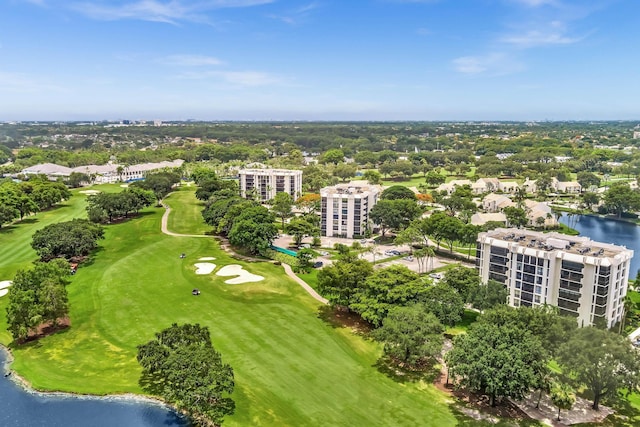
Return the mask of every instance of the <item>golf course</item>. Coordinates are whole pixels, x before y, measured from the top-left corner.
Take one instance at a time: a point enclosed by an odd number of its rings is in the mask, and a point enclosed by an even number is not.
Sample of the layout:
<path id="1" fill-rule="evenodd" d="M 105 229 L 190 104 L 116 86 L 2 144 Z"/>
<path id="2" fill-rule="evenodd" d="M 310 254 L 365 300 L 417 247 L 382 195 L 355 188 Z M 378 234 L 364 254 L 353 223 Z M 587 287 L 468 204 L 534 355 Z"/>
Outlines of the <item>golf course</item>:
<path id="1" fill-rule="evenodd" d="M 141 370 L 136 360 L 136 346 L 152 339 L 155 333 L 175 323 L 197 323 L 209 327 L 214 346 L 234 369 L 236 386 L 232 397 L 236 403 L 236 414 L 225 419 L 225 425 L 238 426 L 383 426 L 453 426 L 463 419 L 451 404 L 449 397 L 425 381 L 398 381 L 375 367 L 382 350 L 380 344 L 356 334 L 349 328 L 337 326 L 319 315 L 320 304 L 285 274 L 282 267 L 267 262 L 251 263 L 235 259 L 222 250 L 214 237 L 176 237 L 161 233 L 162 208 L 147 208 L 134 218 L 106 227 L 104 240 L 88 262 L 82 264 L 68 286 L 71 327 L 23 346 L 15 346 L 7 330 L 5 315 L 8 297 L 0 297 L 0 342 L 10 348 L 15 358 L 12 368 L 36 389 L 91 394 L 144 393 L 138 382 Z M 18 269 L 26 267 L 38 258 L 30 245 L 33 232 L 49 224 L 85 216 L 86 195 L 74 191 L 74 196 L 57 208 L 36 215 L 0 230 L 0 280 L 10 280 Z M 175 233 L 202 235 L 208 230 L 200 215 L 201 204 L 194 196 L 194 188 L 181 188 L 164 201 L 171 209 L 167 228 Z M 230 271 L 242 269 L 265 280 L 236 284 L 224 283 L 232 277 L 215 275 L 221 268 L 233 265 Z M 202 257 L 217 266 L 210 274 L 195 274 Z M 120 191 L 119 186 L 93 186 L 93 190 Z M 194 288 L 200 289 L 200 296 L 191 295 Z"/>

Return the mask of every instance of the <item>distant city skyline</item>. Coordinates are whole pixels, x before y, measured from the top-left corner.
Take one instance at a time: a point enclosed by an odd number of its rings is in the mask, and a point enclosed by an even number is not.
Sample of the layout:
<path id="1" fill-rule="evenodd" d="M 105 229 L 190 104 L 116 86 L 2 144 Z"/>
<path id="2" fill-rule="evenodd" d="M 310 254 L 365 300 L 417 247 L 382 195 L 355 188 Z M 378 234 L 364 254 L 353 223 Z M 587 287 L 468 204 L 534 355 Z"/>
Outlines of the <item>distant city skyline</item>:
<path id="1" fill-rule="evenodd" d="M 23 120 L 187 120 L 423 120 L 427 121 L 628 120 L 640 120 L 640 58 L 638 54 L 640 2 L 633 0 L 257 0 L 101 0 L 6 0 L 0 4 L 0 121 Z"/>

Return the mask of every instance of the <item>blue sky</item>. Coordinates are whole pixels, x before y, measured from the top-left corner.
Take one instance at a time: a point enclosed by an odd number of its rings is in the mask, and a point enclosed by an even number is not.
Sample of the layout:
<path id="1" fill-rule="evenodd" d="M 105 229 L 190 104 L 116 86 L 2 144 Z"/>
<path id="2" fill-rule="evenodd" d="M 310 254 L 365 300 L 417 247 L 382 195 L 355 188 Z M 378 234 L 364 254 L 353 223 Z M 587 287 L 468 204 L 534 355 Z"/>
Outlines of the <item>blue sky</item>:
<path id="1" fill-rule="evenodd" d="M 640 0 L 321 0 L 299 1 L 275 0 L 1 0 L 0 5 L 0 120 L 172 119 L 295 120 L 539 120 L 640 119 Z"/>

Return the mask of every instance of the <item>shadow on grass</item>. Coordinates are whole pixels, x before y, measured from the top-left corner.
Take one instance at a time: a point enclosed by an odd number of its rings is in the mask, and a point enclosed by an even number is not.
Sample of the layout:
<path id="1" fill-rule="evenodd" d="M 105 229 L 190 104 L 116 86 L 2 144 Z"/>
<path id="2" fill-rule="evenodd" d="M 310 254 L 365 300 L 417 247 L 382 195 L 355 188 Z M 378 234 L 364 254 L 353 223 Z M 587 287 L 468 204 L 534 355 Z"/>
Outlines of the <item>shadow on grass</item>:
<path id="1" fill-rule="evenodd" d="M 368 336 L 373 328 L 369 323 L 362 319 L 360 315 L 356 313 L 338 309 L 327 305 L 324 305 L 318 308 L 318 318 L 319 318 L 334 328 L 350 328 L 355 335 Z"/>
<path id="2" fill-rule="evenodd" d="M 627 427 L 635 427 L 640 425 L 640 410 L 636 407 L 632 405 L 630 401 L 625 398 L 620 398 L 613 402 L 605 402 L 617 412 L 608 416 L 601 423 L 585 423 L 575 424 L 572 426 L 581 427 L 594 427 L 598 426 L 611 427 L 616 427 L 620 426 Z"/>
<path id="3" fill-rule="evenodd" d="M 143 372 L 140 377 L 138 383 L 143 390 L 148 393 L 152 395 L 158 396 L 162 396 L 162 392 L 164 388 L 164 381 L 162 381 L 161 376 L 149 373 Z"/>
<path id="4" fill-rule="evenodd" d="M 381 356 L 373 366 L 381 373 L 399 383 L 411 383 L 421 381 L 429 383 L 433 383 L 440 374 L 440 371 L 435 363 L 430 362 L 414 367 L 402 366 L 392 359 L 386 356 Z"/>

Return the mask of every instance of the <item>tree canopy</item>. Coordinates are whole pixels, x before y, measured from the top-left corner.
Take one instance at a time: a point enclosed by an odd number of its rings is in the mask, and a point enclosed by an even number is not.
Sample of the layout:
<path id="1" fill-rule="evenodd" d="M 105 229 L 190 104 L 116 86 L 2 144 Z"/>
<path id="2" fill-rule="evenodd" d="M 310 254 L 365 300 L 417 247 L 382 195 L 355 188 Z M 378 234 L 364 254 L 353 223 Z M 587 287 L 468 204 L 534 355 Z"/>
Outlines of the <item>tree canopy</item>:
<path id="1" fill-rule="evenodd" d="M 69 259 L 74 257 L 85 256 L 97 248 L 97 241 L 104 238 L 104 231 L 103 227 L 84 219 L 73 219 L 73 220 L 65 222 L 51 224 L 39 230 L 34 233 L 31 245 L 42 260 L 61 257 Z"/>
<path id="2" fill-rule="evenodd" d="M 598 410 L 601 399 L 605 397 L 615 397 L 620 390 L 635 390 L 640 384 L 640 360 L 636 351 L 630 344 L 627 338 L 609 331 L 590 327 L 575 329 L 567 341 L 561 345 L 558 351 L 558 360 L 565 372 L 573 374 L 578 384 L 584 386 L 593 394 L 593 409 Z"/>
<path id="3" fill-rule="evenodd" d="M 208 328 L 195 324 L 180 325 L 174 324 L 172 326 L 156 334 L 156 338 L 138 347 L 137 359 L 143 369 L 141 381 L 147 391 L 160 395 L 170 403 L 187 412 L 196 425 L 221 425 L 226 415 L 232 415 L 235 410 L 235 402 L 230 398 L 235 386 L 233 369 L 227 364 L 223 363 L 221 355 L 212 345 Z"/>
<path id="4" fill-rule="evenodd" d="M 510 325 L 497 325 L 484 322 L 479 322 L 471 326 L 466 334 L 459 335 L 454 340 L 454 347 L 446 356 L 450 374 L 457 380 L 457 385 L 489 396 L 491 405 L 495 406 L 497 397 L 523 398 L 537 383 L 540 373 L 547 369 L 548 356 L 537 337 L 527 330 Z"/>
<path id="5" fill-rule="evenodd" d="M 415 366 L 437 356 L 442 349 L 444 329 L 436 317 L 419 304 L 408 306 L 400 306 L 391 308 L 381 327 L 374 332 L 374 337 L 378 340 L 384 342 L 384 354 L 396 361 L 411 366 Z"/>
<path id="6" fill-rule="evenodd" d="M 7 308 L 7 316 L 8 330 L 16 341 L 20 342 L 25 340 L 30 334 L 35 332 L 41 324 L 50 323 L 55 327 L 59 319 L 67 316 L 69 307 L 66 287 L 70 270 L 69 264 L 64 259 L 57 259 L 46 263 L 37 261 L 32 268 L 17 271 L 12 285 L 9 289 L 9 302 Z"/>

